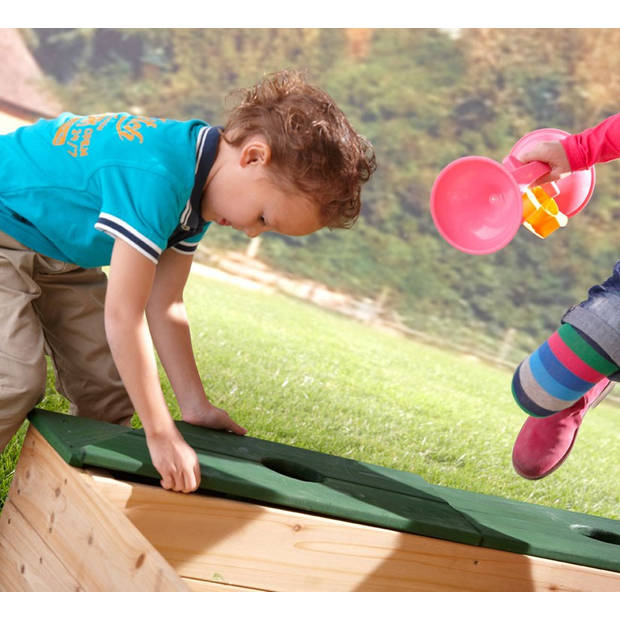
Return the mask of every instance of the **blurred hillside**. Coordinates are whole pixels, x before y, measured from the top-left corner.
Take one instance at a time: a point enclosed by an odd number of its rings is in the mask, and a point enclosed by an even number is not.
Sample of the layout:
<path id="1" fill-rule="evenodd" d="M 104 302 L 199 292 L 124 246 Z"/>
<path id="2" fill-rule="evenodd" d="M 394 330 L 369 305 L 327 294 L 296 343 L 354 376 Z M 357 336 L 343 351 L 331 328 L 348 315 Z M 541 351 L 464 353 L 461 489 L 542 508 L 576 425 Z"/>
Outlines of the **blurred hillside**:
<path id="1" fill-rule="evenodd" d="M 316 29 L 216 29 L 47 29 L 20 31 L 45 74 L 54 81 L 56 97 L 72 112 L 89 113 L 124 109 L 150 115 L 185 119 L 197 117 L 221 125 L 233 100 L 225 98 L 230 91 L 257 81 L 265 73 L 289 66 L 307 70 L 312 80 L 329 91 L 354 124 L 375 145 L 379 169 L 364 191 L 364 212 L 353 231 L 324 231 L 306 238 L 285 238 L 270 234 L 263 238 L 259 259 L 296 276 L 315 280 L 346 293 L 381 300 L 382 307 L 396 313 L 410 328 L 473 347 L 499 348 L 510 330 L 515 362 L 556 328 L 564 309 L 584 298 L 589 287 L 607 276 L 618 256 L 615 222 L 620 214 L 620 163 L 598 166 L 596 193 L 585 211 L 544 242 L 522 229 L 509 247 L 491 256 L 467 256 L 448 246 L 436 233 L 427 206 L 434 177 L 450 160 L 473 153 L 501 160 L 519 137 L 538 127 L 556 127 L 575 133 L 617 112 L 620 99 L 620 30 L 583 29 L 506 30 Z M 240 250 L 248 244 L 243 234 L 214 226 L 205 238 L 209 247 Z"/>

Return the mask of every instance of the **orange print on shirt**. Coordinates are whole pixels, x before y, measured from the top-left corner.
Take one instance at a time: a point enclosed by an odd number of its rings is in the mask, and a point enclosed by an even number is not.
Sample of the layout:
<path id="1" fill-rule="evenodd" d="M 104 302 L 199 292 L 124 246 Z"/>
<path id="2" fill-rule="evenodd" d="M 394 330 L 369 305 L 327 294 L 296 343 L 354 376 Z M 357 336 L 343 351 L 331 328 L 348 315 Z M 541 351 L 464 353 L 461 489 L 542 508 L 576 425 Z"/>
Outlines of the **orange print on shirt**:
<path id="1" fill-rule="evenodd" d="M 138 141 L 141 145 L 145 141 L 141 132 L 143 127 L 155 128 L 160 120 L 143 116 L 131 117 L 127 114 L 111 114 L 110 113 L 71 118 L 57 129 L 52 141 L 53 146 L 66 146 L 68 154 L 74 157 L 81 157 L 88 156 L 88 149 L 91 143 L 95 131 L 100 131 L 110 122 L 116 119 L 115 128 L 120 140 Z"/>

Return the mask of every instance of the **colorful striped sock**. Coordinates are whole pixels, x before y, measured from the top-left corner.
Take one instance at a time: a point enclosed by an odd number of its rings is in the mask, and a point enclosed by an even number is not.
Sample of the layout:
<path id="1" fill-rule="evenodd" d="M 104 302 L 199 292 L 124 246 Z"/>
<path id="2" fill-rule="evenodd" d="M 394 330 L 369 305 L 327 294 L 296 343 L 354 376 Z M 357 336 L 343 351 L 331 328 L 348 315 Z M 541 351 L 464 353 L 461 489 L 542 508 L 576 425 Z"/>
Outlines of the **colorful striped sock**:
<path id="1" fill-rule="evenodd" d="M 518 405 L 530 415 L 537 417 L 545 417 L 566 409 L 571 406 L 602 379 L 618 372 L 619 368 L 604 352 L 601 348 L 584 334 L 569 324 L 563 324 L 546 342 L 520 364 L 513 377 L 512 388 L 513 395 Z"/>

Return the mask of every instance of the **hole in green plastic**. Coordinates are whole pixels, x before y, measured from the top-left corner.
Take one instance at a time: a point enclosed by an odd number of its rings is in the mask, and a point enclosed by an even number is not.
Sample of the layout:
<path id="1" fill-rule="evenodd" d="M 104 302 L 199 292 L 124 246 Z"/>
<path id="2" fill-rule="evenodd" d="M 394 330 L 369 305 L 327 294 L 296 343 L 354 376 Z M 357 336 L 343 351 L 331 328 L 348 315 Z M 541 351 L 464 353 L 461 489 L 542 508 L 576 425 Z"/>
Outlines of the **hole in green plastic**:
<path id="1" fill-rule="evenodd" d="M 570 529 L 580 534 L 599 541 L 611 544 L 620 545 L 620 534 L 584 525 L 571 525 Z"/>
<path id="2" fill-rule="evenodd" d="M 264 466 L 282 475 L 299 480 L 307 482 L 321 482 L 324 480 L 324 476 L 310 468 L 287 460 L 275 458 L 264 458 L 260 461 Z"/>

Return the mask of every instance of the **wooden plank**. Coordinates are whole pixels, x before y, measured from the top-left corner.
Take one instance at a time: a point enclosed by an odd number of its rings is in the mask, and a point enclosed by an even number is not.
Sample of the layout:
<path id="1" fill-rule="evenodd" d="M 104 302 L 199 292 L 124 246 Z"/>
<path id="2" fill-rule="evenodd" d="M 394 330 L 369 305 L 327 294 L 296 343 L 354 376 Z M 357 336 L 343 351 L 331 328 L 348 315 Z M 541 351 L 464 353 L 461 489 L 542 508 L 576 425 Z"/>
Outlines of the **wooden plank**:
<path id="1" fill-rule="evenodd" d="M 12 501 L 6 501 L 0 516 L 0 591 L 81 591 L 81 586 L 14 505 Z"/>
<path id="2" fill-rule="evenodd" d="M 192 592 L 261 592 L 265 591 L 251 588 L 246 588 L 238 586 L 234 586 L 214 581 L 210 581 L 188 578 L 182 578 L 183 581 Z"/>
<path id="3" fill-rule="evenodd" d="M 183 578 L 212 581 L 239 587 L 282 591 L 619 591 L 620 577 L 618 573 L 416 535 L 254 504 L 201 495 L 178 495 L 152 486 L 115 480 L 105 476 L 84 473 L 110 502 L 118 507 L 152 543 Z"/>
<path id="4" fill-rule="evenodd" d="M 254 438 L 194 426 L 177 421 L 179 430 L 197 453 L 201 469 L 201 489 L 268 504 L 277 504 L 289 508 L 353 521 L 471 544 L 479 544 L 481 535 L 471 522 L 444 501 L 428 492 L 433 487 L 414 474 L 408 474 L 409 485 L 394 479 L 389 469 L 382 474 L 380 470 L 355 461 Z M 32 422 L 71 465 L 100 467 L 159 482 L 159 477 L 151 462 L 143 432 L 91 420 L 85 420 L 42 410 L 35 410 L 29 415 Z"/>
<path id="5" fill-rule="evenodd" d="M 69 589 L 79 588 L 86 591 L 188 591 L 187 587 L 169 565 L 136 528 L 103 497 L 93 493 L 92 488 L 85 484 L 78 470 L 67 465 L 31 424 L 25 440 L 8 498 L 9 502 L 21 515 L 29 527 L 23 529 L 23 536 L 29 538 L 26 548 L 30 546 L 43 554 L 46 548 L 50 551 L 44 557 L 44 566 L 58 561 L 72 577 Z M 39 570 L 34 555 L 28 566 L 29 582 L 18 581 L 25 588 L 47 580 L 46 573 Z M 3 582 L 15 584 L 14 576 L 2 575 Z M 7 530 L 2 530 L 2 536 L 7 539 Z M 49 583 L 50 588 L 60 584 Z"/>
<path id="6" fill-rule="evenodd" d="M 277 505 L 287 510 L 300 511 L 423 536 L 569 563 L 620 573 L 620 521 L 582 514 L 430 484 L 417 475 L 254 438 L 197 427 L 178 421 L 177 426 L 189 443 L 196 449 L 202 472 L 201 489 L 209 493 L 267 505 Z M 66 460 L 76 466 L 101 467 L 157 484 L 159 477 L 151 463 L 143 432 L 100 422 L 35 409 L 30 419 Z"/>

